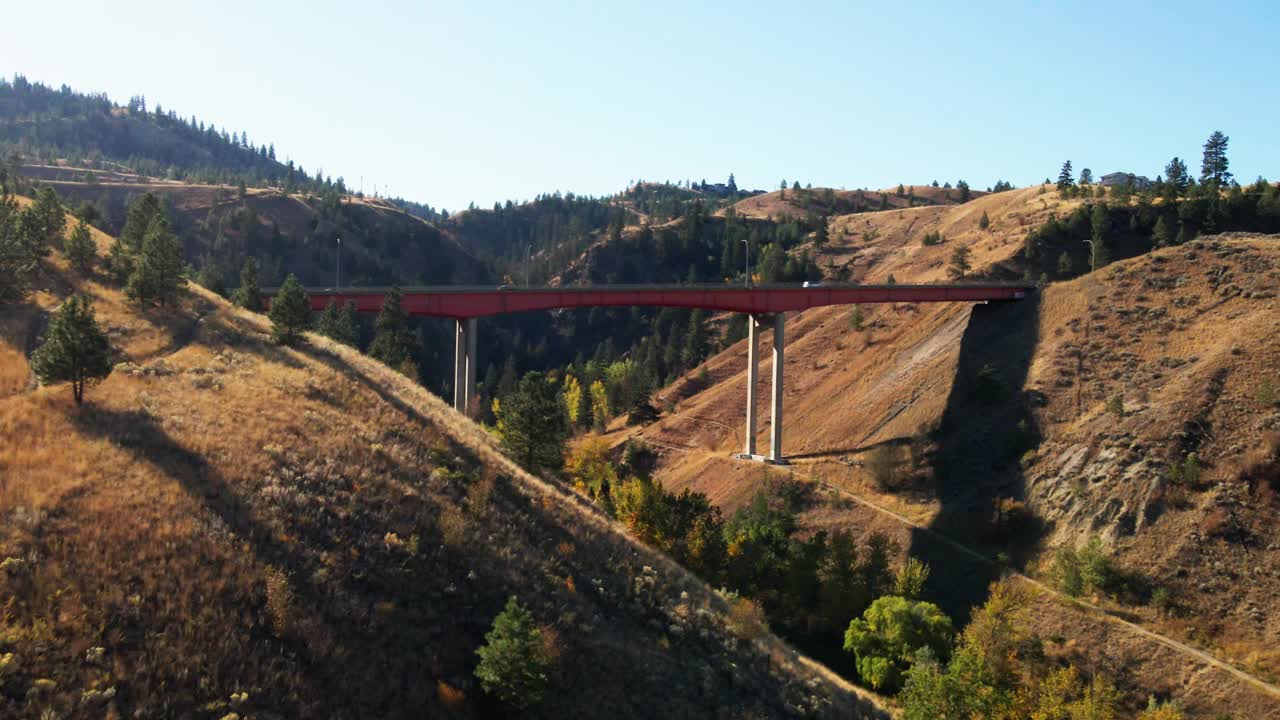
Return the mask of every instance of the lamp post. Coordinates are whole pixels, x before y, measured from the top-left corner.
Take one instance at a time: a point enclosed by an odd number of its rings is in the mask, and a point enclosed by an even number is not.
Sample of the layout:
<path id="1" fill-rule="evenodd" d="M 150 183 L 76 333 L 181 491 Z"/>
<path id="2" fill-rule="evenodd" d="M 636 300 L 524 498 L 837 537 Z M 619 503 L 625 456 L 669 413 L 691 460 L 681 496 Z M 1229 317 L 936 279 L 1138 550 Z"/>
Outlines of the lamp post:
<path id="1" fill-rule="evenodd" d="M 1095 249 L 1093 241 L 1090 239 L 1086 239 L 1082 241 L 1090 246 L 1090 251 L 1089 260 L 1090 264 L 1090 268 L 1091 274 L 1095 269 Z"/>
<path id="2" fill-rule="evenodd" d="M 748 238 L 743 238 L 742 241 L 744 245 L 744 259 L 745 269 L 744 286 L 749 287 L 751 279 L 750 268 L 750 260 L 749 256 L 750 246 Z"/>
<path id="3" fill-rule="evenodd" d="M 530 285 L 531 255 L 532 251 L 532 245 L 530 244 L 527 249 L 526 268 L 526 279 L 525 286 L 529 287 Z"/>
<path id="4" fill-rule="evenodd" d="M 337 259 L 335 273 L 335 290 L 340 288 L 340 276 L 341 254 L 341 238 L 337 237 Z"/>

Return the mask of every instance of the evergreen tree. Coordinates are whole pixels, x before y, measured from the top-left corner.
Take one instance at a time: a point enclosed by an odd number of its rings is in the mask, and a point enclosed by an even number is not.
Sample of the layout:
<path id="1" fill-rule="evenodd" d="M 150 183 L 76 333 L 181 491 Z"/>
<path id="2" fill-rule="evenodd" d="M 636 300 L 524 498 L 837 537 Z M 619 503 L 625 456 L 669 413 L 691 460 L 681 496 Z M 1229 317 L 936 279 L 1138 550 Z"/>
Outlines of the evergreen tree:
<path id="1" fill-rule="evenodd" d="M 1152 237 L 1155 247 L 1165 247 L 1171 244 L 1173 239 L 1172 233 L 1162 214 L 1157 220 L 1153 229 L 1153 233 Z"/>
<path id="2" fill-rule="evenodd" d="M 295 345 L 309 325 L 311 312 L 308 296 L 302 286 L 294 275 L 290 273 L 272 300 L 269 315 L 272 322 L 272 338 L 278 344 L 289 346 Z"/>
<path id="3" fill-rule="evenodd" d="M 1074 265 L 1071 256 L 1064 250 L 1060 255 L 1057 262 L 1057 272 L 1060 277 L 1067 277 L 1073 274 L 1074 270 Z"/>
<path id="4" fill-rule="evenodd" d="M 72 266 L 83 275 L 89 274 L 92 270 L 93 263 L 96 257 L 97 246 L 93 240 L 87 225 L 82 219 L 77 224 L 65 243 L 65 253 Z"/>
<path id="5" fill-rule="evenodd" d="M 111 350 L 108 340 L 97 324 L 89 300 L 82 296 L 72 296 L 58 309 L 32 357 L 31 366 L 42 383 L 71 382 L 75 404 L 83 403 L 85 385 L 107 376 L 111 370 Z"/>
<path id="6" fill-rule="evenodd" d="M 39 260 L 50 252 L 48 246 L 39 240 L 38 233 L 28 231 L 28 213 L 19 210 L 17 202 L 6 189 L 0 189 L 0 301 L 18 300 L 25 296 L 31 279 L 39 269 Z"/>
<path id="7" fill-rule="evenodd" d="M 828 224 L 829 220 L 827 216 L 822 216 L 817 220 L 814 241 L 814 246 L 820 248 L 826 245 L 829 239 Z"/>
<path id="8" fill-rule="evenodd" d="M 535 473 L 542 471 L 557 471 L 563 466 L 565 443 L 568 435 L 567 418 L 555 386 L 541 373 L 534 371 L 522 377 L 515 391 L 503 398 L 496 408 L 497 428 L 502 444 L 525 469 Z"/>
<path id="9" fill-rule="evenodd" d="M 495 618 L 491 629 L 485 636 L 485 644 L 476 651 L 480 659 L 475 672 L 485 692 L 492 694 L 512 709 L 523 711 L 540 704 L 547 686 L 547 673 L 551 662 L 544 652 L 541 632 L 531 614 L 522 607 L 515 596 L 511 596 L 502 612 Z"/>
<path id="10" fill-rule="evenodd" d="M 356 308 L 354 302 L 348 301 L 339 309 L 335 299 L 331 299 L 317 320 L 316 329 L 318 333 L 345 345 L 356 348 L 358 341 L 358 325 L 356 315 Z"/>
<path id="11" fill-rule="evenodd" d="M 1211 184 L 1216 187 L 1224 187 L 1231 183 L 1232 175 L 1228 170 L 1229 164 L 1227 156 L 1227 150 L 1229 138 L 1220 131 L 1214 131 L 1204 145 L 1202 163 L 1201 184 Z"/>
<path id="12" fill-rule="evenodd" d="M 984 231 L 988 229 L 990 225 L 990 220 L 988 215 L 985 209 L 979 221 L 979 228 Z"/>
<path id="13" fill-rule="evenodd" d="M 154 302 L 165 306 L 174 299 L 178 290 L 187 281 L 182 277 L 183 263 L 182 253 L 177 238 L 169 230 L 167 218 L 161 213 L 153 216 L 143 240 L 142 248 L 127 282 L 126 292 L 130 298 L 145 304 Z"/>
<path id="14" fill-rule="evenodd" d="M 223 278 L 223 273 L 215 266 L 211 264 L 205 264 L 197 274 L 195 279 L 196 283 L 210 291 L 223 297 L 227 296 L 225 284 Z"/>
<path id="15" fill-rule="evenodd" d="M 262 296 L 259 281 L 259 267 L 257 259 L 251 256 L 246 259 L 240 274 L 240 285 L 233 296 L 234 302 L 248 310 L 255 312 L 262 312 Z"/>
<path id="16" fill-rule="evenodd" d="M 121 232 L 112 245 L 108 259 L 108 266 L 118 282 L 126 282 L 135 270 L 135 266 L 142 251 L 145 238 L 155 218 L 165 214 L 158 198 L 153 194 L 148 192 L 131 203 L 128 208 L 126 222 Z"/>
<path id="17" fill-rule="evenodd" d="M 1175 198 L 1185 193 L 1188 187 L 1190 178 L 1185 164 L 1182 160 L 1175 156 L 1165 168 L 1165 183 L 1166 187 L 1171 188 Z"/>
<path id="18" fill-rule="evenodd" d="M 700 309 L 695 309 L 690 314 L 690 320 L 683 350 L 683 361 L 684 367 L 689 368 L 696 366 L 705 357 L 708 346 L 707 332 L 705 325 L 705 312 Z"/>
<path id="19" fill-rule="evenodd" d="M 1091 169 L 1085 168 L 1080 172 L 1079 179 L 1079 185 L 1084 186 L 1090 186 L 1093 182 L 1093 178 Z"/>
<path id="20" fill-rule="evenodd" d="M 1109 251 L 1106 245 L 1105 237 L 1110 227 L 1110 220 L 1107 208 L 1103 203 L 1094 204 L 1091 216 L 1091 271 L 1104 266 L 1109 262 Z"/>
<path id="21" fill-rule="evenodd" d="M 375 335 L 368 351 L 369 355 L 396 369 L 404 369 L 408 363 L 412 363 L 420 349 L 415 337 L 409 328 L 408 317 L 402 308 L 402 291 L 397 287 L 393 287 L 384 298 L 383 304 L 375 322 Z"/>
<path id="22" fill-rule="evenodd" d="M 1074 185 L 1072 164 L 1069 159 L 1063 165 L 1058 178 L 1057 184 L 1057 188 L 1064 196 Z"/>
<path id="23" fill-rule="evenodd" d="M 968 248 L 964 246 L 959 246 L 953 251 L 948 269 L 948 275 L 953 278 L 957 279 L 961 279 L 965 277 L 971 268 L 970 259 L 970 254 Z"/>
<path id="24" fill-rule="evenodd" d="M 969 184 L 963 180 L 958 180 L 956 186 L 959 194 L 958 201 L 961 203 L 967 203 L 971 198 L 971 190 Z"/>
<path id="25" fill-rule="evenodd" d="M 855 331 L 859 331 L 863 330 L 864 324 L 864 315 L 861 308 L 861 305 L 855 305 L 850 315 L 849 325 Z"/>
<path id="26" fill-rule="evenodd" d="M 28 232 L 34 233 L 36 240 L 45 245 L 52 245 L 61 240 L 66 226 L 65 211 L 55 191 L 50 187 L 44 187 L 37 194 L 36 200 L 30 209 L 30 216 Z"/>

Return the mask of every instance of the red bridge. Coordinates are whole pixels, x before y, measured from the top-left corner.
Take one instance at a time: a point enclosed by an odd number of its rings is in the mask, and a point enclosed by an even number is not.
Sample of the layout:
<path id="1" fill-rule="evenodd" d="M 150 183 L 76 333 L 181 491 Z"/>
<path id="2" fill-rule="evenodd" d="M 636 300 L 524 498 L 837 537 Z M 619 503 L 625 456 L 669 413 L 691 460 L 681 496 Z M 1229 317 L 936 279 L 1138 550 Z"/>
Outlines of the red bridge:
<path id="1" fill-rule="evenodd" d="M 452 318 L 456 320 L 454 407 L 464 414 L 474 407 L 477 318 L 496 314 L 584 307 L 653 306 L 749 313 L 747 413 L 745 450 L 739 457 L 782 463 L 782 407 L 784 332 L 784 313 L 822 306 L 877 303 L 974 302 L 1010 301 L 1025 298 L 1035 287 L 1025 284 L 971 283 L 916 285 L 863 285 L 807 283 L 803 285 L 771 285 L 744 287 L 721 285 L 694 285 L 594 286 L 556 288 L 435 286 L 403 288 L 402 308 L 410 315 Z M 755 386 L 758 371 L 758 332 L 771 314 L 774 333 L 771 440 L 768 458 L 756 454 Z M 341 305 L 351 301 L 359 312 L 379 312 L 388 288 L 307 288 L 312 310 L 323 310 L 332 300 Z M 266 289 L 263 294 L 269 299 L 277 289 Z"/>
<path id="2" fill-rule="evenodd" d="M 1024 284 L 993 284 L 964 283 L 940 285 L 771 285 L 748 287 L 717 285 L 677 285 L 554 287 L 539 288 L 438 286 L 434 287 L 403 288 L 402 308 L 410 315 L 445 317 L 462 320 L 506 313 L 569 308 L 615 306 L 657 306 L 763 314 L 802 310 L 819 306 L 868 303 L 965 302 L 1015 300 L 1023 297 L 1034 288 Z M 321 311 L 332 299 L 341 305 L 350 300 L 359 312 L 378 312 L 388 288 L 307 288 L 312 308 Z"/>

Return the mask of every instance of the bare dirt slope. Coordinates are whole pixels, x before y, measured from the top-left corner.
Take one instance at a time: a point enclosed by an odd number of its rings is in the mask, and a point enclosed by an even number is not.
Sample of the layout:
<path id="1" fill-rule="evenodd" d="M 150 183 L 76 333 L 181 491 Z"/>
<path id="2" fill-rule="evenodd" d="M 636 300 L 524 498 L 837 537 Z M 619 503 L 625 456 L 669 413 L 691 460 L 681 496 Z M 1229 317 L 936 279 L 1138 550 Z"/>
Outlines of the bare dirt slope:
<path id="1" fill-rule="evenodd" d="M 353 351 L 313 337 L 302 350 L 282 349 L 267 341 L 267 321 L 192 287 L 175 307 L 139 311 L 109 285 L 73 277 L 55 254 L 39 290 L 24 305 L 0 307 L 6 388 L 0 406 L 0 718 L 69 717 L 476 717 L 498 713 L 471 675 L 484 632 L 509 596 L 516 595 L 537 619 L 554 662 L 545 712 L 560 717 L 879 717 L 870 702 L 763 630 L 728 617 L 728 604 L 693 576 L 637 542 L 573 492 L 532 477 L 505 460 L 485 433 L 416 385 Z M 89 294 L 122 362 L 75 409 L 66 388 L 37 388 L 26 378 L 25 340 L 70 289 Z"/>
<path id="2" fill-rule="evenodd" d="M 1278 563 L 1273 485 L 1240 473 L 1268 474 L 1263 435 L 1280 424 L 1265 388 L 1279 366 L 1275 291 L 1278 242 L 1273 238 L 1218 238 L 1119 263 L 1070 283 L 1052 285 L 1035 302 L 1005 307 L 929 306 L 864 306 L 864 331 L 851 329 L 849 308 L 821 308 L 787 317 L 785 450 L 795 476 L 812 478 L 991 554 L 1006 549 L 1034 575 L 1047 575 L 1053 547 L 1099 536 L 1123 566 L 1137 568 L 1175 597 L 1171 610 L 1093 598 L 1111 611 L 1196 647 L 1274 686 L 1277 679 L 1273 651 L 1280 614 L 1273 599 Z M 1015 275 L 1024 235 L 1054 213 L 1063 216 L 1076 204 L 1037 187 L 989 195 L 956 207 L 924 207 L 835 217 L 826 256 L 837 264 L 851 261 L 855 280 L 942 281 L 949 256 L 959 244 L 970 249 L 975 266 L 1001 278 Z M 729 459 L 743 444 L 745 348 L 741 342 L 704 363 L 712 384 L 682 381 L 658 394 L 677 409 L 644 429 L 613 427 L 615 443 L 640 434 L 663 454 L 660 476 L 669 487 L 701 490 L 730 511 L 761 489 L 762 466 Z M 1139 696 L 1152 691 L 1178 697 L 1197 716 L 1229 710 L 1237 717 L 1266 717 L 1280 697 L 1089 612 L 1052 600 L 1039 616 L 1044 632 L 1072 638 L 1084 665 L 1109 668 Z M 994 574 L 894 519 L 836 493 L 804 518 L 808 527 L 896 530 L 904 546 L 934 562 L 939 593 L 962 597 Z M 915 440 L 929 451 L 913 470 L 927 481 L 913 490 L 881 490 L 866 467 L 869 450 L 883 444 L 903 446 Z M 996 498 L 1023 501 L 1038 520 L 1009 546 L 990 536 Z M 1203 477 L 1194 487 L 1171 498 L 1161 482 L 1168 462 L 1197 450 Z M 990 363 L 1006 397 L 996 408 L 975 399 L 979 370 Z M 760 447 L 768 446 L 769 344 L 765 341 L 759 388 Z M 1023 432 L 1044 436 L 1038 453 L 1022 456 Z M 918 239 L 936 230 L 948 239 L 940 246 L 924 247 Z M 1107 412 L 1106 401 L 1120 393 L 1125 417 Z M 1084 376 L 1074 378 L 1075 354 L 1084 353 Z M 984 232 L 977 223 L 985 211 L 991 224 Z"/>

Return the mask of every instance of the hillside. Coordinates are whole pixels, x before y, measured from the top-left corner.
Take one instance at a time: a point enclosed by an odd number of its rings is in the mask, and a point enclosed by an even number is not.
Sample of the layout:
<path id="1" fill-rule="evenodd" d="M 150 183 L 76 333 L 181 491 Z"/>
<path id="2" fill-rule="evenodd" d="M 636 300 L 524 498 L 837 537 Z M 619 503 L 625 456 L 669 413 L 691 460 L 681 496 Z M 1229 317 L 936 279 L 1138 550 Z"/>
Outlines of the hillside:
<path id="1" fill-rule="evenodd" d="M 104 94 L 81 94 L 64 85 L 56 89 L 15 74 L 12 81 L 0 77 L 0 145 L 5 163 L 13 155 L 47 162 L 69 161 L 71 165 L 203 183 L 230 183 L 237 179 L 253 184 L 281 185 L 289 189 L 324 189 L 326 184 L 318 172 L 313 178 L 302 167 L 277 159 L 274 144 L 254 144 L 243 131 L 229 133 L 194 117 L 179 116 L 172 108 L 166 111 L 158 102 L 149 107 L 144 96 L 132 97 L 126 105 L 118 105 Z"/>
<path id="2" fill-rule="evenodd" d="M 1237 718 L 1266 718 L 1277 702 L 1274 592 L 1277 540 L 1265 434 L 1279 423 L 1273 403 L 1275 355 L 1277 239 L 1221 237 L 1124 261 L 1069 282 L 1052 284 L 1036 301 L 1001 307 L 907 305 L 863 307 L 862 330 L 853 330 L 850 308 L 819 308 L 787 318 L 786 469 L 769 469 L 729 458 L 742 447 L 745 347 L 736 343 L 655 396 L 658 405 L 674 405 L 674 411 L 642 429 L 611 425 L 613 443 L 640 435 L 663 455 L 658 475 L 668 488 L 701 490 L 727 511 L 743 506 L 763 485 L 766 472 L 820 483 L 826 499 L 801 517 L 806 528 L 889 532 L 935 568 L 934 595 L 959 619 L 983 594 L 997 567 L 955 547 L 950 537 L 993 558 L 1004 552 L 1029 575 L 1052 580 L 1054 548 L 1099 537 L 1116 562 L 1146 578 L 1145 590 L 1131 597 L 1093 598 L 1110 616 L 1048 593 L 1036 618 L 1041 636 L 1065 638 L 1055 651 L 1113 675 L 1140 701 L 1148 693 L 1176 697 L 1195 718 L 1229 711 Z M 811 251 L 821 267 L 848 263 L 855 281 L 939 282 L 956 247 L 969 248 L 975 273 L 1016 278 L 1025 266 L 1026 236 L 1053 216 L 1066 217 L 1081 203 L 1035 187 L 989 195 L 957 207 L 934 206 L 832 217 L 829 245 Z M 1169 489 L 1161 476 L 1194 449 L 1200 458 L 1200 479 L 1189 488 Z M 763 447 L 768 445 L 769 358 L 766 339 L 757 397 Z M 878 447 L 893 448 L 896 480 L 888 487 L 872 476 Z M 1209 651 L 1209 661 L 1117 622 L 1128 617 L 1172 640 Z M 1081 242 L 1061 247 L 1077 268 L 1088 265 Z M 944 243 L 926 247 L 920 239 L 932 231 L 944 234 Z M 1123 418 L 1105 408 L 1116 393 L 1124 404 Z M 1119 234 L 1118 257 L 1137 251 Z M 1151 595 L 1159 587 L 1172 599 L 1159 606 Z M 1076 377 L 1076 352 L 1082 350 L 1083 376 Z M 1244 669 L 1243 678 L 1213 661 Z M 705 368 L 710 384 L 692 381 Z M 995 512 L 997 498 L 1012 511 Z"/>
<path id="3" fill-rule="evenodd" d="M 193 286 L 173 308 L 140 311 L 111 286 L 72 276 L 55 252 L 27 303 L 0 307 L 0 517 L 0 598 L 0 717 L 488 717 L 499 711 L 472 676 L 479 645 L 493 618 L 512 594 L 534 614 L 554 662 L 544 712 L 549 716 L 586 717 L 878 717 L 869 701 L 747 620 L 704 583 L 634 540 L 576 494 L 527 474 L 500 455 L 489 436 L 403 377 L 352 351 L 312 336 L 302 350 L 282 349 L 266 340 L 267 322 Z M 64 387 L 36 388 L 25 359 L 50 310 L 73 290 L 88 294 L 118 354 L 119 365 L 78 410 Z M 109 237 L 94 235 L 104 253 Z"/>
<path id="4" fill-rule="evenodd" d="M 768 219 L 789 216 L 797 217 L 812 213 L 820 215 L 842 215 L 887 209 L 899 209 L 930 205 L 957 204 L 961 202 L 959 190 L 921 185 L 904 186 L 903 195 L 898 195 L 896 189 L 874 190 L 838 190 L 830 188 L 813 188 L 778 190 L 743 199 L 733 205 L 735 212 L 743 218 Z M 976 198 L 986 193 L 972 191 L 971 196 Z"/>

